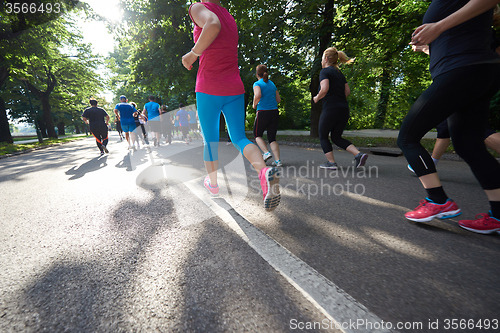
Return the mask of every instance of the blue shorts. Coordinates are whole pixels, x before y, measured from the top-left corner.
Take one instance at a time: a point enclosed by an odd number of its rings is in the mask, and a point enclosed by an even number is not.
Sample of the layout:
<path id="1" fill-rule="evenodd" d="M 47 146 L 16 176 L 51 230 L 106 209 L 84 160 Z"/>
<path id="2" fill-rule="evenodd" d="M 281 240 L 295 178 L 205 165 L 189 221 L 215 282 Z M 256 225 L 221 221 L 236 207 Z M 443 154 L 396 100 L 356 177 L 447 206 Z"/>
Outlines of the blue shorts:
<path id="1" fill-rule="evenodd" d="M 136 126 L 135 122 L 133 123 L 123 123 L 122 121 L 121 125 L 123 132 L 127 133 L 128 132 L 134 132 L 136 128 Z"/>

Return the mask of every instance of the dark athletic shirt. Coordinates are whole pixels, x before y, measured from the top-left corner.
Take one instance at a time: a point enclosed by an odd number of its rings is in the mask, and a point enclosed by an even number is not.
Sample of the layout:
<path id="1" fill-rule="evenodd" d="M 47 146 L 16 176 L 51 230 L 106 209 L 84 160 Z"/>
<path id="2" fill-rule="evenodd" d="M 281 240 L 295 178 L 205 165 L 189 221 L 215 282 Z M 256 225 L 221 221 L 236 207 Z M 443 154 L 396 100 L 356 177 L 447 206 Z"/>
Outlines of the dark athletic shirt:
<path id="1" fill-rule="evenodd" d="M 492 37 L 491 48 L 494 52 L 499 46 L 500 48 L 500 40 L 497 36 L 495 30 L 492 29 Z"/>
<path id="2" fill-rule="evenodd" d="M 86 109 L 85 110 L 82 116 L 83 117 L 88 118 L 90 127 L 96 127 L 101 126 L 102 128 L 102 125 L 106 126 L 105 119 L 106 116 L 108 116 L 107 112 L 103 109 L 98 107 L 91 107 Z"/>
<path id="3" fill-rule="evenodd" d="M 492 37 L 491 32 L 493 8 L 480 15 L 448 30 L 444 32 L 435 40 L 430 45 L 430 64 L 429 69 L 433 78 L 450 70 L 469 65 L 481 63 L 487 63 L 500 62 L 500 57 L 491 48 Z M 433 0 L 430 5 L 424 16 L 423 23 L 431 23 L 436 22 L 448 16 L 463 7 L 470 0 Z"/>
<path id="4" fill-rule="evenodd" d="M 348 104 L 345 93 L 345 85 L 347 82 L 342 72 L 333 66 L 330 66 L 321 70 L 319 79 L 320 83 L 325 79 L 329 79 L 329 89 L 326 95 L 323 99 L 323 110 L 331 110 L 335 108 L 342 107 L 348 107 Z"/>

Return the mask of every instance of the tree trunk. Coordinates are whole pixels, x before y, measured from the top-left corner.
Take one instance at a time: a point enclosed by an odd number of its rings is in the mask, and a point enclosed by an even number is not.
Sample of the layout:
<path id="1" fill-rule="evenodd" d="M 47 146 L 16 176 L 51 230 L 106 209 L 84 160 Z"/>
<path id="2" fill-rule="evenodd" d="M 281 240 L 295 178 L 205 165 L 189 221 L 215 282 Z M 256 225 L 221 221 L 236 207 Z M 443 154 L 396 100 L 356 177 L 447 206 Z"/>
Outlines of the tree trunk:
<path id="1" fill-rule="evenodd" d="M 48 137 L 51 138 L 57 139 L 58 138 L 51 113 L 51 107 L 48 96 L 47 96 L 43 92 L 39 98 L 42 104 L 43 114 L 44 119 L 47 131 Z"/>
<path id="2" fill-rule="evenodd" d="M 317 93 L 320 85 L 319 80 L 319 74 L 321 70 L 321 60 L 324 52 L 330 45 L 332 36 L 334 29 L 333 23 L 334 11 L 334 0 L 327 0 L 323 14 L 323 21 L 320 30 L 322 33 L 320 40 L 319 51 L 316 55 L 312 71 L 313 75 L 309 87 L 311 94 L 311 117 L 310 115 L 311 125 L 310 137 L 319 137 L 319 121 L 322 110 L 322 105 L 321 101 L 315 105 L 312 99 Z"/>
<path id="3" fill-rule="evenodd" d="M 8 120 L 5 108 L 5 104 L 3 99 L 0 96 L 0 142 L 10 143 L 11 144 L 13 143 L 13 139 L 11 134 Z"/>
<path id="4" fill-rule="evenodd" d="M 58 131 L 58 135 L 60 136 L 63 135 L 67 135 L 65 133 L 65 126 L 64 121 L 63 123 L 62 121 L 57 124 Z"/>
<path id="5" fill-rule="evenodd" d="M 13 139 L 10 132 L 10 129 L 4 102 L 2 98 L 0 98 L 0 142 L 13 143 Z M 0 87 L 2 86 L 10 74 L 9 68 L 3 65 L 0 69 Z M 0 61 L 3 62 L 4 58 L 0 55 Z"/>
<path id="6" fill-rule="evenodd" d="M 75 134 L 81 134 L 81 130 L 79 125 L 76 123 L 74 123 L 75 129 Z"/>
<path id="7" fill-rule="evenodd" d="M 51 106 L 49 100 L 50 95 L 55 87 L 57 83 L 55 76 L 51 72 L 51 67 L 46 68 L 47 77 L 46 81 L 47 85 L 46 91 L 44 92 L 35 87 L 34 85 L 27 81 L 26 82 L 31 92 L 35 94 L 39 99 L 42 104 L 43 114 L 43 118 L 44 118 L 48 136 L 51 138 L 57 139 L 57 135 L 51 113 Z"/>
<path id="8" fill-rule="evenodd" d="M 384 128 L 388 107 L 388 102 L 389 102 L 391 86 L 390 69 L 388 65 L 384 65 L 382 74 L 381 79 L 381 88 L 380 95 L 377 107 L 377 115 L 376 113 L 374 128 Z"/>
<path id="9" fill-rule="evenodd" d="M 40 131 L 43 138 L 48 138 L 47 131 L 47 127 L 44 120 L 43 116 L 41 116 L 37 115 L 37 118 Z"/>

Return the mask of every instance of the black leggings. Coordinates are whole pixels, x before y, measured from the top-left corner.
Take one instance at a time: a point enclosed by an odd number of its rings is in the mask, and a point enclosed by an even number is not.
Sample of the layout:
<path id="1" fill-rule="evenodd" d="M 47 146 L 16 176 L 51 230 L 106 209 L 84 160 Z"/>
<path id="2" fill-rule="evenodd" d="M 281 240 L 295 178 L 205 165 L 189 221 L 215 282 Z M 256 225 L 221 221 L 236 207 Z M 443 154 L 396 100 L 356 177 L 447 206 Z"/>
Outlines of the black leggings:
<path id="1" fill-rule="evenodd" d="M 450 134 L 455 150 L 468 164 L 483 189 L 491 190 L 500 188 L 500 165 L 496 160 L 487 150 L 484 143 L 484 135 L 488 120 L 490 100 L 500 88 L 500 64 L 482 64 L 463 67 L 446 72 L 436 77 L 430 87 L 424 91 L 414 104 L 405 119 L 401 127 L 398 139 L 398 144 L 412 168 L 419 177 L 436 172 L 435 166 L 429 154 L 420 143 L 421 138 L 430 130 L 448 118 Z"/>
<path id="2" fill-rule="evenodd" d="M 254 133 L 254 137 L 262 137 L 265 130 L 267 129 L 267 136 L 269 144 L 276 141 L 276 134 L 278 129 L 279 119 L 279 112 L 276 108 L 276 110 L 265 110 L 257 111 L 257 115 L 255 119 L 253 131 Z"/>
<path id="3" fill-rule="evenodd" d="M 102 146 L 106 147 L 108 143 L 108 127 L 104 124 L 105 125 L 92 127 L 90 129 L 92 133 L 96 140 L 96 144 L 102 152 Z"/>
<path id="4" fill-rule="evenodd" d="M 349 107 L 343 107 L 341 108 L 336 108 L 332 110 L 327 109 L 322 111 L 320 118 L 319 125 L 319 134 L 321 146 L 325 154 L 334 150 L 328 136 L 331 133 L 331 139 L 334 144 L 341 148 L 345 150 L 348 146 L 352 144 L 351 142 L 341 137 L 344 130 L 348 122 L 349 118 Z"/>

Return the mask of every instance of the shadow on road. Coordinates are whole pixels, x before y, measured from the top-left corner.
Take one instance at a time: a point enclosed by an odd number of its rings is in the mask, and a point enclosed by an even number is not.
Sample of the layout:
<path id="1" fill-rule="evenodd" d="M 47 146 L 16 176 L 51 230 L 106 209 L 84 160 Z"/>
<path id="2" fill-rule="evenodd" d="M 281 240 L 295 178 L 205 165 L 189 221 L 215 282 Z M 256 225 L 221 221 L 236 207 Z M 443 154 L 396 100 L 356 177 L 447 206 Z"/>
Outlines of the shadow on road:
<path id="1" fill-rule="evenodd" d="M 67 166 L 81 163 L 81 155 L 82 151 L 86 151 L 93 156 L 97 155 L 97 150 L 95 146 L 90 147 L 87 142 L 77 141 L 68 144 L 35 151 L 11 158 L 3 159 L 0 164 L 0 168 L 9 168 L 8 176 L 0 177 L 0 182 L 7 181 L 20 181 L 27 175 L 41 171 L 62 169 L 67 171 Z M 97 159 L 93 158 L 91 161 Z"/>
<path id="2" fill-rule="evenodd" d="M 33 332 L 116 332 L 122 330 L 130 331 L 130 317 L 134 317 L 133 305 L 129 301 L 135 296 L 132 285 L 136 284 L 137 272 L 146 260 L 146 251 L 159 232 L 172 227 L 174 214 L 173 202 L 161 196 L 159 188 L 148 188 L 151 199 L 141 203 L 131 200 L 122 201 L 113 213 L 108 226 L 107 235 L 103 236 L 105 244 L 92 249 L 87 260 L 76 260 L 70 259 L 57 261 L 31 285 L 26 287 L 24 294 L 20 295 L 19 306 L 21 313 L 30 313 L 29 317 L 23 318 L 23 324 Z M 135 319 L 144 321 L 139 325 L 147 325 L 147 318 Z M 135 331 L 144 331 L 144 327 L 136 327 Z"/>
<path id="3" fill-rule="evenodd" d="M 213 219 L 203 224 L 201 236 L 191 252 L 184 265 L 183 271 L 186 283 L 183 289 L 184 306 L 180 320 L 184 325 L 186 332 L 288 332 L 290 320 L 294 319 L 300 322 L 320 322 L 325 319 L 314 312 L 314 307 L 309 303 L 304 301 L 303 297 L 263 259 L 254 252 L 246 243 L 219 220 Z M 307 332 L 317 332 L 321 331 L 312 329 Z"/>
<path id="4" fill-rule="evenodd" d="M 86 174 L 90 172 L 96 171 L 102 168 L 107 166 L 107 161 L 108 157 L 109 156 L 105 155 L 101 157 L 96 157 L 84 163 L 78 167 L 74 166 L 66 172 L 66 175 L 73 175 L 68 179 L 71 180 L 78 179 L 82 177 Z"/>

